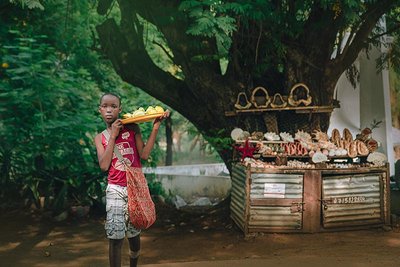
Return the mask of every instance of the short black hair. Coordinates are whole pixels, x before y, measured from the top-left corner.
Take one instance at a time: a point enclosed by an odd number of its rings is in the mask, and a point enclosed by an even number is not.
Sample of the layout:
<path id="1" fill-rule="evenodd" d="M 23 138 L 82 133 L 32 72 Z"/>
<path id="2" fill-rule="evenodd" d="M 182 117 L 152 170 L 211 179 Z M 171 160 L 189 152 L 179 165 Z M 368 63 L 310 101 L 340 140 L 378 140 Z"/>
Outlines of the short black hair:
<path id="1" fill-rule="evenodd" d="M 102 101 L 102 99 L 105 98 L 103 97 L 108 95 L 115 96 L 119 101 L 119 105 L 121 105 L 121 97 L 115 93 L 109 92 L 107 92 L 103 94 L 100 98 L 100 105 Z"/>

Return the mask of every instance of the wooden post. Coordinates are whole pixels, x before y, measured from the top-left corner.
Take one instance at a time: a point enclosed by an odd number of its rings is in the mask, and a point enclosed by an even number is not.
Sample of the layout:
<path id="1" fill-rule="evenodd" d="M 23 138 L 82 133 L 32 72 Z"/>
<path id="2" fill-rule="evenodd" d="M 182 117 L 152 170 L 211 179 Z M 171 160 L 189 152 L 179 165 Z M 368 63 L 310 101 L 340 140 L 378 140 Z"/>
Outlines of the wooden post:
<path id="1" fill-rule="evenodd" d="M 244 224 L 244 233 L 246 237 L 249 233 L 248 224 L 249 226 L 250 216 L 250 197 L 251 177 L 251 169 L 250 164 L 247 164 L 246 167 L 246 176 L 245 187 L 246 185 L 245 192 L 245 205 Z"/>
<path id="2" fill-rule="evenodd" d="M 391 225 L 391 215 L 390 196 L 390 185 L 389 168 L 389 164 L 386 164 L 385 170 L 382 175 L 383 177 L 383 197 L 382 197 L 384 205 L 383 209 L 384 211 L 384 224 L 387 225 Z"/>
<path id="3" fill-rule="evenodd" d="M 321 195 L 322 181 L 321 172 L 316 170 L 308 170 L 304 172 L 303 199 L 304 204 L 303 207 L 303 231 L 311 233 L 318 232 L 321 226 L 320 220 L 321 216 Z"/>

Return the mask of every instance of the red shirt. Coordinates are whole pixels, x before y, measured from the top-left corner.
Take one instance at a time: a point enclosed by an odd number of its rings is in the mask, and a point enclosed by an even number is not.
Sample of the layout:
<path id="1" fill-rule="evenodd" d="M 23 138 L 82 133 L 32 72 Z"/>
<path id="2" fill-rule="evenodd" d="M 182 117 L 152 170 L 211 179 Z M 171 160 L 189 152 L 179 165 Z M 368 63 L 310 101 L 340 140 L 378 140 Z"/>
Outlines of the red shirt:
<path id="1" fill-rule="evenodd" d="M 133 130 L 124 128 L 120 133 L 116 139 L 115 144 L 128 166 L 141 167 L 140 157 L 138 153 L 135 141 L 135 133 Z M 127 186 L 125 167 L 118 159 L 114 152 L 113 156 L 108 173 L 108 183 L 123 186 Z M 102 138 L 102 143 L 104 148 L 106 148 L 108 143 L 103 133 Z"/>

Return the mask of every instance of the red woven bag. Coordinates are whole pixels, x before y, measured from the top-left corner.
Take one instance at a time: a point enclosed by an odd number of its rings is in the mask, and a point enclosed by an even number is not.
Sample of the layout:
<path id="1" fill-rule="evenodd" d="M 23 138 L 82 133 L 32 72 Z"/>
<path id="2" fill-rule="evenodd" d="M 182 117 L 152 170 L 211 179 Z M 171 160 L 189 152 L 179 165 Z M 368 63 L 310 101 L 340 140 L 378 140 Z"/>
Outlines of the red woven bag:
<path id="1" fill-rule="evenodd" d="M 128 199 L 128 212 L 130 221 L 136 229 L 147 229 L 155 222 L 156 218 L 155 204 L 152 200 L 149 190 L 147 182 L 141 168 L 137 168 L 127 167 L 126 170 L 127 185 Z"/>

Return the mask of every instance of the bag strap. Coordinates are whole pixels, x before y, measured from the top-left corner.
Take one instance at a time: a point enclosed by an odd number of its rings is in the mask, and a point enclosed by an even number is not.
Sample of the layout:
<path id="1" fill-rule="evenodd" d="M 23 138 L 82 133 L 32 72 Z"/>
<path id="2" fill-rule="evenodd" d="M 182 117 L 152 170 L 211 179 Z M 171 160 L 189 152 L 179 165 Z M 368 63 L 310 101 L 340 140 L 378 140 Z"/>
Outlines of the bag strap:
<path id="1" fill-rule="evenodd" d="M 125 163 L 125 160 L 124 162 L 123 157 L 117 147 L 114 144 L 114 148 L 113 151 L 116 155 L 118 159 L 121 163 Z M 109 133 L 106 128 L 102 133 L 105 137 L 108 143 L 110 137 L 110 133 Z"/>

